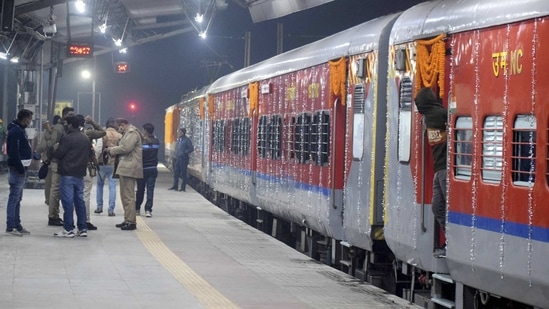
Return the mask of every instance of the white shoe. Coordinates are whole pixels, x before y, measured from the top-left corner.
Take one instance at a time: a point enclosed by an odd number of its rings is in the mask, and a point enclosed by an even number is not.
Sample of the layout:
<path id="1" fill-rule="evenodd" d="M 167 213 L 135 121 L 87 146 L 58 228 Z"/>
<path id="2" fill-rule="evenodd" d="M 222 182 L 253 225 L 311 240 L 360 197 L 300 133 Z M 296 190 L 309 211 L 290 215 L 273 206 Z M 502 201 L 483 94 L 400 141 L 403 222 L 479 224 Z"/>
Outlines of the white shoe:
<path id="1" fill-rule="evenodd" d="M 152 215 L 150 211 L 146 211 L 145 214 L 146 217 L 152 217 Z"/>
<path id="2" fill-rule="evenodd" d="M 61 232 L 54 233 L 53 237 L 68 238 L 74 238 L 75 236 L 74 232 L 71 230 L 72 231 L 67 231 L 63 229 L 63 230 L 59 231 Z"/>
<path id="3" fill-rule="evenodd" d="M 15 228 L 11 229 L 13 230 L 7 231 L 6 230 L 6 235 L 16 236 L 21 237 L 23 236 L 23 234 Z"/>

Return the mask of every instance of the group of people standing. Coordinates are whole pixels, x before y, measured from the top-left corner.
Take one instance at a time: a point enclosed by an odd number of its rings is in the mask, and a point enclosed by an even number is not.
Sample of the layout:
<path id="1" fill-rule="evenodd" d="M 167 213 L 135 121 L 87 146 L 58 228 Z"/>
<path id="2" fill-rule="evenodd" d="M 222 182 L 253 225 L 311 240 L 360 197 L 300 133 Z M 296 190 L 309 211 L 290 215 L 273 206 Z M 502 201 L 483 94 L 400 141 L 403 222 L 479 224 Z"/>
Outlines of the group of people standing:
<path id="1" fill-rule="evenodd" d="M 97 177 L 96 215 L 103 213 L 103 188 L 106 181 L 109 185 L 108 216 L 115 216 L 116 194 L 117 181 L 119 181 L 120 196 L 124 210 L 124 221 L 115 225 L 122 230 L 136 230 L 136 216 L 139 212 L 147 189 L 145 208 L 146 216 L 151 218 L 153 203 L 155 182 L 158 174 L 157 166 L 158 160 L 159 140 L 154 136 L 154 126 L 149 123 L 143 124 L 143 131 L 139 130 L 126 119 L 120 118 L 107 120 L 105 130 L 89 116 L 75 115 L 73 107 L 65 107 L 60 118 L 55 117 L 53 127 L 46 123 L 46 131 L 42 143 L 37 147 L 37 152 L 42 154 L 43 163 L 48 165 L 48 171 L 45 183 L 45 193 L 46 203 L 49 207 L 48 216 L 48 225 L 64 227 L 61 231 L 53 235 L 57 237 L 87 237 L 87 232 L 98 228 L 90 222 L 90 195 L 94 177 Z M 9 124 L 7 143 L 10 193 L 8 198 L 6 234 L 17 236 L 31 233 L 21 225 L 20 209 L 27 168 L 31 162 L 33 153 L 26 134 L 25 129 L 32 121 L 33 112 L 23 109 L 18 114 L 16 120 Z M 60 201 L 63 207 L 63 218 L 60 217 Z M 74 222 L 74 212 L 77 218 L 76 229 Z"/>

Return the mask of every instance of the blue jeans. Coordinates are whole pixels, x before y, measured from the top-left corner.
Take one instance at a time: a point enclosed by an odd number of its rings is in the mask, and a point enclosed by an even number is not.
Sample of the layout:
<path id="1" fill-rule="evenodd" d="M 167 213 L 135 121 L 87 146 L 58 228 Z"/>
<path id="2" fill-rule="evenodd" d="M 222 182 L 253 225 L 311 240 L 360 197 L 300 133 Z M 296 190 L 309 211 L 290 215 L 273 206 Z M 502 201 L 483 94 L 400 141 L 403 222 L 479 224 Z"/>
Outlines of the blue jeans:
<path id="1" fill-rule="evenodd" d="M 21 230 L 22 228 L 20 217 L 20 203 L 22 199 L 23 194 L 23 190 L 26 178 L 26 173 L 20 175 L 17 171 L 10 168 L 8 176 L 8 182 L 10 186 L 9 191 L 9 195 L 7 205 L 6 217 L 7 217 L 6 227 L 6 231 L 10 231 L 14 229 Z"/>
<path id="2" fill-rule="evenodd" d="M 84 181 L 82 177 L 65 176 L 61 176 L 60 185 L 61 200 L 64 211 L 63 219 L 64 221 L 64 228 L 66 231 L 70 231 L 74 229 L 74 220 L 73 215 L 76 211 L 77 221 L 77 226 L 79 231 L 87 230 L 86 215 L 86 208 L 83 196 L 84 186 Z"/>
<path id="3" fill-rule="evenodd" d="M 156 167 L 151 168 L 143 168 L 143 179 L 137 179 L 136 204 L 136 210 L 140 210 L 142 202 L 144 201 L 145 187 L 147 191 L 147 199 L 145 205 L 145 211 L 150 211 L 152 212 L 154 193 L 156 179 L 158 175 L 158 171 Z"/>
<path id="4" fill-rule="evenodd" d="M 106 165 L 101 165 L 97 177 L 96 200 L 97 205 L 97 209 L 103 210 L 103 193 L 104 183 L 108 180 L 109 198 L 109 203 L 108 212 L 113 212 L 116 204 L 116 193 L 117 179 L 113 178 L 114 166 Z"/>

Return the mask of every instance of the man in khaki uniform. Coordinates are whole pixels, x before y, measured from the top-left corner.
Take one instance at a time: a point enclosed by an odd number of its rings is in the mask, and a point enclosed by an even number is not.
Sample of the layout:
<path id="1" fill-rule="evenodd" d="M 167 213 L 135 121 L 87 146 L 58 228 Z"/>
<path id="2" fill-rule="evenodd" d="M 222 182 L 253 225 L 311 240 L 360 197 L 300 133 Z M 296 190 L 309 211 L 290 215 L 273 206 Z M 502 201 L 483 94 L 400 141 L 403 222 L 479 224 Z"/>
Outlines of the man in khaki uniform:
<path id="1" fill-rule="evenodd" d="M 127 119 L 119 118 L 117 121 L 119 125 L 119 131 L 123 134 L 117 146 L 106 148 L 106 152 L 111 156 L 118 156 L 118 164 L 115 168 L 115 175 L 119 176 L 120 195 L 124 211 L 124 222 L 115 225 L 123 230 L 136 230 L 136 224 L 135 193 L 136 184 L 136 180 L 143 178 L 142 159 L 142 138 L 141 134 L 137 128 L 129 123 Z"/>
<path id="2" fill-rule="evenodd" d="M 59 186 L 61 177 L 58 173 L 58 160 L 53 157 L 54 145 L 58 143 L 65 131 L 64 120 L 67 116 L 74 115 L 74 108 L 70 107 L 65 107 L 62 111 L 62 119 L 52 128 L 51 137 L 47 142 L 47 157 L 51 159 L 48 169 L 48 174 L 51 174 L 51 185 L 48 206 L 49 206 L 48 221 L 48 226 L 63 226 L 63 222 L 59 215 L 60 211 L 60 193 Z"/>

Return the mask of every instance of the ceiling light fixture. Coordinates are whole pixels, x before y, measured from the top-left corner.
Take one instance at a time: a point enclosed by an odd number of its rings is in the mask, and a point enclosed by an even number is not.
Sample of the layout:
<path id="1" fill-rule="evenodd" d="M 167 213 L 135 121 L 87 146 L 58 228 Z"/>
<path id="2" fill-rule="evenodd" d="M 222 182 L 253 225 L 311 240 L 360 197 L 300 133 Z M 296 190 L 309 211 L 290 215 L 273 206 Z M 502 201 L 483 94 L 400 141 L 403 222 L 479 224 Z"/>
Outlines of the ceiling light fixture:
<path id="1" fill-rule="evenodd" d="M 75 6 L 78 12 L 80 13 L 84 13 L 86 10 L 86 5 L 84 1 L 82 0 L 77 0 L 75 4 Z"/>
<path id="2" fill-rule="evenodd" d="M 99 24 L 99 28 L 98 26 L 100 33 L 104 34 L 106 33 L 107 25 L 108 24 L 104 23 L 100 25 Z"/>

